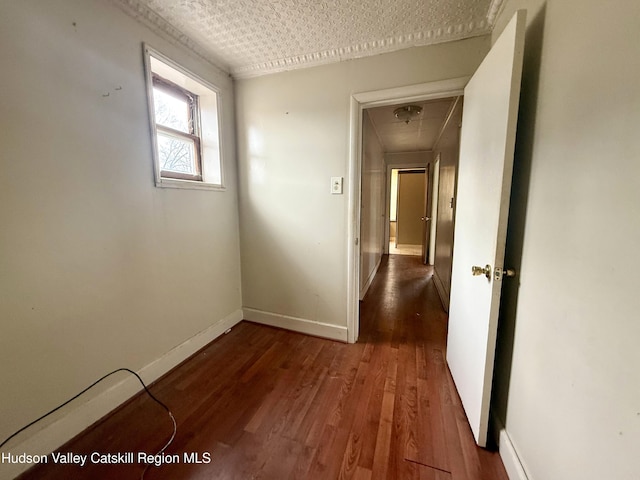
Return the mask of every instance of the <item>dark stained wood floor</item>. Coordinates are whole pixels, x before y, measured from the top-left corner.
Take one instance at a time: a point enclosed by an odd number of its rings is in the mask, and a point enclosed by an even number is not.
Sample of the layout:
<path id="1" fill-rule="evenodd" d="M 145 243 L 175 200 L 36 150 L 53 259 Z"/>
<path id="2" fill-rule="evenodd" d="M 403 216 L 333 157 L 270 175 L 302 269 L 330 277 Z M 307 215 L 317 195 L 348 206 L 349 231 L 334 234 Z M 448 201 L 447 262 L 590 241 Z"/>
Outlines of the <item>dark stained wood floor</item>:
<path id="1" fill-rule="evenodd" d="M 349 345 L 244 322 L 199 352 L 153 385 L 152 392 L 170 407 L 178 423 L 177 436 L 166 453 L 183 456 L 184 452 L 211 453 L 210 464 L 168 464 L 147 469 L 144 479 L 330 479 L 508 480 L 498 454 L 476 447 L 445 362 L 446 315 L 441 309 L 431 276 L 431 268 L 420 265 L 419 258 L 395 255 L 383 258 L 380 270 L 361 306 L 361 334 L 357 344 Z M 65 446 L 62 451 L 78 453 L 105 452 L 156 452 L 164 445 L 172 430 L 165 412 L 145 395 L 140 395 Z M 90 465 L 83 467 L 48 464 L 28 471 L 21 479 L 139 479 L 144 469 L 144 465 Z"/>

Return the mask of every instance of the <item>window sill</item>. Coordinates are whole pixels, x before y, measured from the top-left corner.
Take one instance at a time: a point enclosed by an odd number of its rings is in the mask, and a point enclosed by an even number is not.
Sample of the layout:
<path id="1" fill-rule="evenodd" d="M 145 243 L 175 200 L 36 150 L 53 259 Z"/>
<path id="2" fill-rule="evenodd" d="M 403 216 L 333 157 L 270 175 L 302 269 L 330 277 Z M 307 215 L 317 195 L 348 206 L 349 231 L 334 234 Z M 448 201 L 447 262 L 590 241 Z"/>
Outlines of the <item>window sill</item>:
<path id="1" fill-rule="evenodd" d="M 161 180 L 157 180 L 155 186 L 159 188 L 168 188 L 185 189 L 202 190 L 225 191 L 226 187 L 222 185 L 198 181 L 164 178 L 159 179 Z"/>

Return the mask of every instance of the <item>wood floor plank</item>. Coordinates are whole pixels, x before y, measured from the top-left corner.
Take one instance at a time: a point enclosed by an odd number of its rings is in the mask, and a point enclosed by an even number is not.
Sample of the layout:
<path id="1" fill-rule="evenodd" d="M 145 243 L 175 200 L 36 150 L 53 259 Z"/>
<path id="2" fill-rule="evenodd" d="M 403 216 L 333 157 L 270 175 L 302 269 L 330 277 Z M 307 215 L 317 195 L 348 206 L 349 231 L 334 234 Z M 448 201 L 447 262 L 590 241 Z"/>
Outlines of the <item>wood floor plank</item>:
<path id="1" fill-rule="evenodd" d="M 246 322 L 242 322 L 150 386 L 152 392 L 170 407 L 177 421 L 177 435 L 166 453 L 182 455 L 191 452 L 211 454 L 210 463 L 177 463 L 148 468 L 144 480 L 208 479 L 399 480 L 508 480 L 497 452 L 477 448 L 445 362 L 447 317 L 442 310 L 431 278 L 432 269 L 421 264 L 418 257 L 384 256 L 378 273 L 361 305 L 360 340 L 354 346 Z M 138 395 L 61 448 L 60 451 L 77 453 L 143 451 L 154 454 L 165 444 L 172 431 L 166 412 L 145 395 Z M 53 465 L 39 465 L 19 477 L 23 480 L 93 479 L 139 479 L 145 465 Z"/>
<path id="2" fill-rule="evenodd" d="M 420 411 L 421 432 L 420 443 L 425 455 L 420 458 L 421 463 L 435 467 L 445 471 L 451 471 L 450 458 L 447 447 L 443 408 L 441 395 L 442 385 L 448 382 L 447 370 L 442 349 L 430 349 L 427 356 L 427 379 L 418 381 L 420 396 L 421 400 L 419 405 Z"/>
<path id="3" fill-rule="evenodd" d="M 316 453 L 316 449 L 312 447 L 303 444 L 301 452 L 296 459 L 296 462 L 290 476 L 290 480 L 306 480 L 311 477 L 309 477 L 309 472 L 311 465 Z"/>
<path id="4" fill-rule="evenodd" d="M 392 448 L 391 444 L 394 426 L 394 415 L 396 395 L 396 382 L 398 367 L 397 356 L 392 356 L 388 365 L 387 374 L 384 385 L 382 405 L 373 460 L 372 479 L 386 479 L 389 468 L 389 461 Z"/>
<path id="5" fill-rule="evenodd" d="M 358 459 L 358 466 L 370 471 L 373 467 L 373 460 L 375 452 L 376 441 L 380 415 L 383 403 L 385 381 L 392 351 L 388 344 L 383 343 L 377 345 L 373 351 L 371 359 L 368 379 L 369 383 L 369 388 L 366 394 L 368 398 L 363 399 L 360 403 L 361 408 L 366 401 L 366 408 L 363 412 L 358 414 L 358 420 L 353 429 L 355 434 L 359 436 L 360 449 Z"/>

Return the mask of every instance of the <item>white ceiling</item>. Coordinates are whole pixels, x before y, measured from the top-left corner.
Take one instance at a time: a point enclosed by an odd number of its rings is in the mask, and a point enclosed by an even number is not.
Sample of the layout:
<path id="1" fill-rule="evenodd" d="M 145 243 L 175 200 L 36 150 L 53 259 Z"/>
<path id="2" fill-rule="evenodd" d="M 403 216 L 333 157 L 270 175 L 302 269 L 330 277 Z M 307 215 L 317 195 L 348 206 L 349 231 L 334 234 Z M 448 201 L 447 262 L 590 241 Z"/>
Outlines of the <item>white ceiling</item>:
<path id="1" fill-rule="evenodd" d="M 398 105 L 371 108 L 366 110 L 373 124 L 377 135 L 386 153 L 395 153 L 421 151 L 427 151 L 432 149 L 446 118 L 453 104 L 454 98 L 445 98 L 436 100 L 406 103 Z M 417 105 L 422 107 L 422 113 L 408 123 L 394 117 L 393 111 L 401 105 Z"/>
<path id="2" fill-rule="evenodd" d="M 503 0 L 110 0 L 132 16 L 175 43 L 184 45 L 237 78 L 253 76 L 388 52 L 410 47 L 445 42 L 489 33 L 494 20 Z"/>

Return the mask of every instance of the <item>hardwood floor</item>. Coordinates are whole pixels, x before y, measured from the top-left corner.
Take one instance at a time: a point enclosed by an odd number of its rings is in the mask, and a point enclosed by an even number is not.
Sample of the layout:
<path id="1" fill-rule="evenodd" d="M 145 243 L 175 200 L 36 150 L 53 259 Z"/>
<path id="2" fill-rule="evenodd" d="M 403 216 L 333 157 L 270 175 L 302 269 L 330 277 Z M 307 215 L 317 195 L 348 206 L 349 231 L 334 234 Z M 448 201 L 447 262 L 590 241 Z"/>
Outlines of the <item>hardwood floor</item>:
<path id="1" fill-rule="evenodd" d="M 441 309 L 429 268 L 420 264 L 418 257 L 392 256 L 384 258 L 377 276 L 361 306 L 361 335 L 357 344 L 349 345 L 244 322 L 162 378 L 150 390 L 171 408 L 178 424 L 177 434 L 166 455 L 179 454 L 180 463 L 149 467 L 144 479 L 323 479 L 508 480 L 498 454 L 476 447 L 464 413 L 445 364 L 446 315 Z M 158 452 L 173 431 L 167 413 L 145 395 L 140 395 L 65 446 L 61 451 L 88 454 L 95 452 Z M 136 479 L 142 476 L 144 464 L 123 464 L 55 465 L 51 462 L 28 471 L 21 479 Z M 194 464 L 184 463 L 183 453 L 211 454 L 211 463 Z"/>

